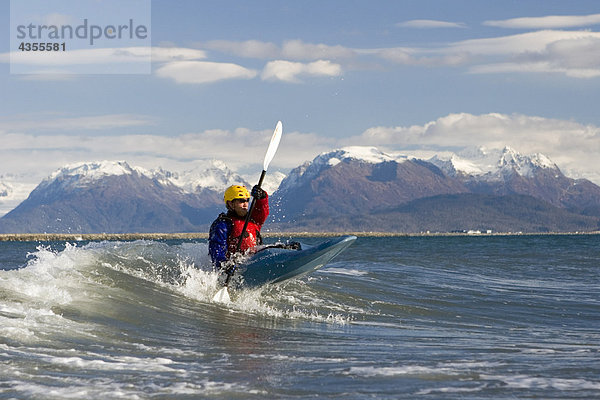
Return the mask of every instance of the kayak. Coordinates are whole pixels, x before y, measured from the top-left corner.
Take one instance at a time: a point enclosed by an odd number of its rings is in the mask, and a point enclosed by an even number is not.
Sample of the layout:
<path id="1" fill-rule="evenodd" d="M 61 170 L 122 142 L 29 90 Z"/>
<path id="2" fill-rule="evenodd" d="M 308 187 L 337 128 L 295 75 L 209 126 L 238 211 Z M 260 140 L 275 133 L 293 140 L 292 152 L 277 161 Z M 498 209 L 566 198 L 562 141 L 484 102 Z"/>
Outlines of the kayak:
<path id="1" fill-rule="evenodd" d="M 238 265 L 230 282 L 237 288 L 253 288 L 268 284 L 276 284 L 311 273 L 322 267 L 353 243 L 357 239 L 356 236 L 341 236 L 313 246 L 301 244 L 298 249 L 293 249 L 267 246 L 254 254 L 246 261 Z"/>

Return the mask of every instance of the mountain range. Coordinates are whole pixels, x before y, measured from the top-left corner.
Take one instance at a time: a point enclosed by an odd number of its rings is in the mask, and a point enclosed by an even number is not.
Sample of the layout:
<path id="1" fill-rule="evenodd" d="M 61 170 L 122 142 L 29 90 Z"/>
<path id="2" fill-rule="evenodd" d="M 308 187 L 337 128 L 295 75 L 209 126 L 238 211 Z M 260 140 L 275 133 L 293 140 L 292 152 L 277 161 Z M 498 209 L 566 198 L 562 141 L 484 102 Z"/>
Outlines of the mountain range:
<path id="1" fill-rule="evenodd" d="M 274 195 L 274 201 L 282 211 L 275 216 L 275 228 L 282 231 L 287 226 L 294 226 L 299 230 L 424 232 L 422 231 L 443 232 L 476 230 L 510 232 L 591 231 L 598 230 L 600 218 L 600 187 L 587 180 L 575 180 L 564 176 L 557 166 L 541 153 L 525 157 L 509 147 L 499 150 L 472 149 L 468 154 L 454 155 L 444 158 L 437 156 L 427 160 L 385 154 L 375 148 L 351 147 L 323 154 L 291 171 Z"/>
<path id="2" fill-rule="evenodd" d="M 473 149 L 445 157 L 437 156 L 426 160 L 394 154 L 387 154 L 375 148 L 355 146 L 324 153 L 294 169 L 286 176 L 280 173 L 269 173 L 271 215 L 264 229 L 275 231 L 317 231 L 442 232 L 476 230 L 503 232 L 594 231 L 600 230 L 600 187 L 587 180 L 567 178 L 549 158 L 541 154 L 523 155 L 508 147 L 500 150 Z M 232 183 L 251 185 L 221 162 L 213 161 L 204 168 L 178 173 L 158 169 L 151 171 L 120 162 L 104 161 L 64 166 L 40 183 L 23 202 L 0 219 L 0 233 L 76 233 L 177 232 L 206 231 L 217 214 L 223 210 L 222 191 Z M 10 187 L 0 184 L 0 195 Z"/>

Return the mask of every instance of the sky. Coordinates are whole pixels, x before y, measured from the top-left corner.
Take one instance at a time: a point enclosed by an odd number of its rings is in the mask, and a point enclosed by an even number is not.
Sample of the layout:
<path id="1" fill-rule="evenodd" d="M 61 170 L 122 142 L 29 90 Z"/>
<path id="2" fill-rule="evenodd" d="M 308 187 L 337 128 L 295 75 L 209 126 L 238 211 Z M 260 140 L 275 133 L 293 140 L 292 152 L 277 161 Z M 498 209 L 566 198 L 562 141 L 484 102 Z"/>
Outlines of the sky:
<path id="1" fill-rule="evenodd" d="M 88 161 L 123 160 L 134 166 L 181 171 L 200 166 L 213 159 L 222 160 L 233 170 L 258 177 L 266 149 L 277 120 L 283 121 L 283 138 L 270 168 L 284 173 L 323 152 L 351 145 L 374 146 L 383 151 L 424 157 L 458 151 L 471 146 L 493 149 L 509 146 L 524 154 L 542 153 L 551 158 L 567 176 L 600 182 L 600 4 L 596 1 L 517 0 L 402 0 L 392 1 L 321 0 L 317 1 L 87 0 L 0 0 L 0 182 L 19 182 L 34 186 L 62 165 Z M 107 31 L 92 44 L 89 38 L 66 41 L 66 51 L 24 52 L 16 46 L 49 37 L 51 28 L 35 32 L 40 26 L 80 26 L 84 18 Z M 130 20 L 143 27 L 142 35 L 115 38 L 115 27 Z M 24 20 L 35 27 L 21 39 L 16 28 Z"/>

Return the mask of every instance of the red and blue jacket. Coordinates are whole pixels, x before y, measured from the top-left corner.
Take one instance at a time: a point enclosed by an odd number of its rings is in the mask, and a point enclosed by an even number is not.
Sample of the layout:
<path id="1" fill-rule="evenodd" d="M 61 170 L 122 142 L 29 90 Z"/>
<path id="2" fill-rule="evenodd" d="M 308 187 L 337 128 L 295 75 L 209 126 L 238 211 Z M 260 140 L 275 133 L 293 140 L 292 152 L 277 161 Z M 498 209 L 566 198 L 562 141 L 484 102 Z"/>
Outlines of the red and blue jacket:
<path id="1" fill-rule="evenodd" d="M 209 233 L 209 253 L 214 265 L 220 268 L 222 263 L 228 260 L 231 255 L 236 252 L 238 243 L 240 238 L 245 221 L 245 217 L 240 217 L 234 212 L 230 210 L 226 214 L 222 212 L 211 225 Z M 241 244 L 241 251 L 244 252 L 262 243 L 262 239 L 260 235 L 260 231 L 269 214 L 268 194 L 264 199 L 256 199 L 254 208 Z"/>

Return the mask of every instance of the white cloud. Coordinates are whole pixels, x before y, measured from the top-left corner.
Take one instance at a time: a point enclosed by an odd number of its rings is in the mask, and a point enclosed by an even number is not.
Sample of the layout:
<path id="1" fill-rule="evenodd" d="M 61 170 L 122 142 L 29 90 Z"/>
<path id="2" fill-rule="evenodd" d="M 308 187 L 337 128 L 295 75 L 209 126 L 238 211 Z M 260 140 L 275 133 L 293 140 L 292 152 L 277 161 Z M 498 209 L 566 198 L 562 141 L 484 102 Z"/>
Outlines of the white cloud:
<path id="1" fill-rule="evenodd" d="M 170 136 L 155 134 L 140 134 L 112 135 L 78 133 L 77 128 L 99 129 L 112 121 L 122 125 L 151 123 L 151 117 L 122 115 L 107 115 L 94 117 L 55 119 L 54 126 L 66 130 L 56 134 L 49 132 L 34 134 L 20 131 L 38 129 L 38 122 L 34 121 L 17 126 L 10 126 L 14 121 L 0 121 L 0 171 L 30 176 L 38 182 L 58 167 L 68 163 L 106 159 L 121 160 L 150 169 L 160 166 L 177 171 L 189 169 L 197 163 L 212 159 L 221 159 L 233 169 L 242 172 L 250 165 L 259 165 L 272 133 L 272 129 L 258 130 L 240 128 L 233 130 L 210 130 Z M 597 166 L 597 158 L 600 153 L 600 127 L 570 121 L 517 114 L 510 115 L 494 113 L 478 115 L 463 113 L 448 115 L 422 125 L 404 126 L 381 126 L 369 128 L 359 136 L 343 139 L 328 138 L 316 133 L 288 132 L 284 129 L 284 136 L 271 166 L 272 170 L 293 168 L 323 152 L 349 145 L 374 146 L 393 152 L 409 152 L 415 155 L 433 154 L 475 146 L 482 146 L 490 149 L 510 146 L 525 154 L 540 152 L 548 156 L 569 176 L 587 178 L 600 185 L 600 171 Z M 231 143 L 236 143 L 236 147 L 244 151 L 231 152 Z"/>
<path id="2" fill-rule="evenodd" d="M 59 26 L 71 24 L 75 19 L 73 16 L 65 14 L 55 13 L 51 13 L 42 17 L 42 21 L 43 25 L 52 26 Z"/>
<path id="3" fill-rule="evenodd" d="M 568 39 L 556 41 L 548 44 L 544 50 L 536 53 L 532 52 L 521 54 L 514 58 L 521 65 L 526 65 L 539 66 L 549 72 L 560 72 L 572 77 L 583 78 L 591 78 L 600 76 L 600 35 L 596 36 L 591 36 L 575 39 Z"/>
<path id="4" fill-rule="evenodd" d="M 466 28 L 466 25 L 463 23 L 450 22 L 444 21 L 425 19 L 418 19 L 401 22 L 396 24 L 397 27 L 410 28 L 422 29 L 449 28 Z"/>
<path id="5" fill-rule="evenodd" d="M 457 66 L 465 64 L 472 60 L 472 54 L 464 51 L 449 52 L 439 51 L 438 52 L 420 49 L 404 48 L 388 48 L 384 49 L 379 49 L 372 53 L 384 59 L 400 65 L 421 66 L 433 67 L 452 66 Z"/>
<path id="6" fill-rule="evenodd" d="M 164 62 L 173 61 L 194 60 L 205 59 L 207 54 L 204 51 L 195 49 L 176 47 L 152 47 L 151 52 L 152 62 Z"/>
<path id="7" fill-rule="evenodd" d="M 320 60 L 306 64 L 298 62 L 294 62 L 283 60 L 278 60 L 267 63 L 260 77 L 264 80 L 281 81 L 295 83 L 301 82 L 300 77 L 307 76 L 327 76 L 331 77 L 341 75 L 342 69 L 340 65 L 327 60 Z"/>
<path id="8" fill-rule="evenodd" d="M 199 61 L 175 61 L 166 64 L 158 68 L 155 73 L 158 77 L 172 79 L 179 83 L 203 84 L 230 79 L 251 79 L 257 76 L 257 71 L 248 69 L 239 65 L 230 63 L 223 63 Z"/>
<path id="9" fill-rule="evenodd" d="M 227 54 L 231 54 L 241 57 L 261 59 L 283 59 L 297 61 L 304 61 L 324 59 L 338 60 L 339 59 L 351 59 L 357 56 L 356 50 L 340 45 L 332 45 L 309 43 L 297 39 L 285 41 L 280 47 L 272 42 L 264 42 L 256 40 L 239 41 L 217 40 L 198 44 L 200 47 L 218 51 Z"/>
<path id="10" fill-rule="evenodd" d="M 534 62 L 524 63 L 499 63 L 478 65 L 470 68 L 470 72 L 476 74 L 505 73 L 559 73 L 574 78 L 593 78 L 600 77 L 600 68 L 567 68 L 556 65 L 550 62 Z"/>
<path id="11" fill-rule="evenodd" d="M 176 47 L 141 47 L 74 49 L 66 51 L 59 51 L 43 52 L 39 51 L 0 53 L 0 62 L 10 63 L 12 72 L 23 74 L 23 79 L 34 80 L 62 80 L 71 79 L 78 74 L 105 73 L 151 73 L 151 62 L 160 63 L 164 62 L 205 59 L 206 55 L 205 51 L 193 49 Z"/>
<path id="12" fill-rule="evenodd" d="M 22 132 L 26 129 L 37 130 L 38 121 L 32 121 L 18 126 L 18 132 L 6 123 L 0 126 L 0 170 L 4 174 L 13 174 L 25 177 L 22 183 L 37 184 L 57 168 L 70 163 L 103 160 L 125 160 L 131 164 L 151 169 L 161 166 L 169 170 L 183 171 L 213 159 L 223 160 L 230 168 L 245 172 L 249 165 L 262 165 L 263 157 L 272 135 L 272 129 L 258 130 L 243 128 L 232 130 L 209 130 L 170 136 L 155 134 L 132 134 L 118 135 L 97 133 L 93 135 L 74 132 L 58 133 L 46 132 L 42 134 Z M 270 166 L 272 170 L 293 168 L 323 152 L 336 147 L 335 140 L 312 133 L 287 132 L 284 125 L 284 135 L 277 152 Z M 72 129 L 85 125 L 83 119 L 73 118 L 70 124 L 63 122 L 60 127 Z M 96 117 L 100 120 L 110 121 L 115 116 L 108 115 Z M 152 119 L 149 117 L 137 116 L 141 121 Z M 232 152 L 232 143 L 240 150 Z"/>
<path id="13" fill-rule="evenodd" d="M 153 119 L 149 116 L 129 114 L 113 114 L 97 116 L 69 117 L 59 117 L 48 114 L 40 114 L 34 119 L 26 115 L 18 115 L 11 118 L 0 118 L 0 132 L 45 131 L 71 131 L 111 129 L 136 126 L 145 126 L 153 124 Z"/>
<path id="14" fill-rule="evenodd" d="M 589 38 L 600 38 L 600 33 L 585 31 L 566 31 L 544 30 L 539 31 L 501 37 L 477 39 L 473 39 L 452 43 L 443 51 L 448 52 L 467 52 L 479 55 L 491 56 L 498 55 L 514 55 L 529 52 L 540 52 L 545 50 L 547 46 L 555 42 L 567 40 L 575 41 L 585 40 Z"/>
<path id="15" fill-rule="evenodd" d="M 510 146 L 525 154 L 540 152 L 548 156 L 569 176 L 587 178 L 600 185 L 600 172 L 597 166 L 597 156 L 600 152 L 600 127 L 568 121 L 516 114 L 510 115 L 492 113 L 480 115 L 462 113 L 448 115 L 422 125 L 385 127 L 381 126 L 368 129 L 360 135 L 345 139 L 335 139 L 315 133 L 287 132 L 284 124 L 284 136 L 270 167 L 271 171 L 286 170 L 295 167 L 323 152 L 349 145 L 376 146 L 387 152 L 399 152 L 426 157 L 439 153 L 475 146 L 482 146 L 490 149 Z M 223 160 L 230 168 L 246 175 L 260 172 L 260 164 L 272 134 L 272 129 L 258 130 L 243 128 L 232 130 L 210 130 L 167 136 L 157 134 L 91 135 L 76 132 L 36 134 L 10 131 L 11 127 L 5 123 L 0 128 L 0 171 L 25 177 L 19 182 L 31 185 L 37 184 L 53 171 L 65 164 L 101 160 L 125 160 L 131 164 L 151 169 L 161 166 L 167 170 L 178 171 L 187 170 L 213 159 Z M 74 118 L 70 124 L 63 120 L 61 127 L 74 129 L 85 126 L 85 119 Z M 24 124 L 18 129 L 37 129 L 37 120 L 28 125 Z M 114 115 L 93 117 L 101 121 L 115 120 Z M 131 121 L 150 121 L 150 117 L 134 116 Z M 244 151 L 232 151 L 231 142 Z M 128 115 L 122 115 L 119 120 L 125 125 Z"/>
<path id="16" fill-rule="evenodd" d="M 383 62 L 401 65 L 433 67 L 466 67 L 468 72 L 480 74 L 499 73 L 524 73 L 528 72 L 549 73 L 558 73 L 577 78 L 591 78 L 600 76 L 599 48 L 600 33 L 589 31 L 542 30 L 538 31 L 505 36 L 464 40 L 436 46 L 376 48 L 352 48 L 344 46 L 309 43 L 299 40 L 291 40 L 284 42 L 280 49 L 275 43 L 252 40 L 243 42 L 225 41 L 217 41 L 209 42 L 204 46 L 239 56 L 263 59 L 271 59 L 263 69 L 262 76 L 263 80 L 277 80 L 289 82 L 301 82 L 301 76 L 338 76 L 343 69 L 366 69 L 381 68 Z M 443 21 L 421 20 L 406 21 L 407 26 L 444 26 Z M 314 65 L 301 63 L 306 60 L 316 60 Z"/>
<path id="17" fill-rule="evenodd" d="M 596 48 L 597 42 L 600 38 L 600 33 L 584 31 L 558 31 L 547 30 L 513 35 L 489 38 L 473 39 L 450 43 L 443 46 L 428 48 L 404 47 L 356 50 L 356 53 L 368 57 L 377 57 L 401 65 L 436 67 L 454 66 L 467 66 L 471 72 L 479 73 L 540 71 L 545 72 L 559 72 L 572 76 L 581 76 L 583 70 L 600 68 Z"/>
<path id="18" fill-rule="evenodd" d="M 61 80 L 72 78 L 74 71 L 68 67 L 85 65 L 130 64 L 152 62 L 159 65 L 154 72 L 157 77 L 172 79 L 178 83 L 199 84 L 231 79 L 252 79 L 259 75 L 257 71 L 237 64 L 224 62 L 198 61 L 207 58 L 206 52 L 201 50 L 177 47 L 130 47 L 128 48 L 106 48 L 79 50 L 50 54 L 39 52 L 0 53 L 0 62 L 24 65 L 35 66 L 35 70 L 28 70 L 31 75 L 25 75 L 24 79 Z M 284 56 L 291 59 L 309 59 L 317 61 L 303 63 L 284 60 L 274 60 L 267 63 L 262 74 L 263 80 L 278 80 L 290 82 L 301 82 L 300 77 L 339 76 L 342 72 L 342 66 L 325 58 L 350 58 L 356 56 L 355 51 L 341 46 L 329 46 L 321 44 L 308 44 L 298 40 L 286 42 L 281 49 L 271 43 L 250 40 L 244 42 L 218 41 L 206 42 L 205 47 L 217 49 L 245 57 L 268 58 L 275 56 Z"/>
<path id="19" fill-rule="evenodd" d="M 591 78 L 600 76 L 600 33 L 588 31 L 566 31 L 544 30 L 514 35 L 461 41 L 434 48 L 417 48 L 405 47 L 359 50 L 357 54 L 377 57 L 401 65 L 436 67 L 455 66 L 466 66 L 469 72 L 481 74 L 486 73 L 524 73 L 528 72 L 549 73 L 558 73 L 577 78 Z"/>
<path id="20" fill-rule="evenodd" d="M 284 60 L 270 61 L 264 68 L 261 76 L 263 80 L 279 80 L 289 82 L 297 82 L 299 81 L 297 77 L 302 71 L 304 67 L 304 64 L 296 62 L 286 61 Z"/>
<path id="21" fill-rule="evenodd" d="M 120 63 L 143 62 L 147 62 L 151 59 L 154 62 L 163 62 L 179 60 L 191 60 L 204 59 L 206 55 L 205 51 L 193 49 L 174 47 L 126 47 L 122 48 L 106 48 L 84 49 L 75 49 L 63 52 L 52 52 L 48 53 L 38 52 L 15 52 L 11 54 L 7 53 L 2 54 L 0 60 L 19 64 L 40 65 L 46 66 L 58 65 Z"/>
<path id="22" fill-rule="evenodd" d="M 342 59 L 350 59 L 356 56 L 355 50 L 339 45 L 334 46 L 323 44 L 317 44 L 307 43 L 300 40 L 292 40 L 284 42 L 280 57 L 293 60 L 308 60 L 331 59 L 335 60 Z"/>
<path id="23" fill-rule="evenodd" d="M 374 63 L 388 62 L 401 65 L 433 67 L 466 67 L 469 72 L 481 74 L 486 73 L 520 73 L 529 72 L 558 73 L 577 78 L 589 78 L 600 76 L 600 68 L 598 42 L 600 38 L 600 32 L 551 30 L 550 29 L 505 36 L 471 39 L 436 46 L 376 48 L 352 48 L 340 45 L 328 45 L 320 43 L 308 43 L 301 40 L 288 40 L 279 47 L 275 43 L 252 40 L 243 42 L 225 41 L 208 42 L 207 47 L 240 56 L 264 59 L 271 59 L 263 69 L 262 76 L 264 80 L 279 80 L 289 82 L 301 82 L 300 76 L 335 76 L 340 74 L 342 69 L 358 69 L 378 67 Z M 464 25 L 449 22 L 429 20 L 415 20 L 405 22 L 406 26 L 419 27 L 451 26 L 460 27 Z M 315 60 L 320 63 L 329 61 L 328 72 L 318 73 L 311 73 L 306 66 L 311 64 L 301 64 L 306 60 Z M 585 20 L 593 20 L 597 15 L 593 15 Z"/>
<path id="24" fill-rule="evenodd" d="M 50 66 L 84 65 L 95 64 L 142 63 L 150 62 L 151 54 L 151 49 L 148 47 L 127 47 L 125 48 L 107 48 L 85 49 L 74 49 L 62 52 L 45 52 L 35 51 L 25 52 L 17 51 L 10 53 L 4 53 L 0 59 L 4 62 L 10 62 L 14 64 Z"/>
<path id="25" fill-rule="evenodd" d="M 509 115 L 493 113 L 480 115 L 463 113 L 448 115 L 423 125 L 369 128 L 359 136 L 348 139 L 345 144 L 373 145 L 392 150 L 412 149 L 417 150 L 440 151 L 475 146 L 481 146 L 489 148 L 502 148 L 508 145 L 525 154 L 540 152 L 550 157 L 568 175 L 588 178 L 600 185 L 600 172 L 597 167 L 597 156 L 600 152 L 600 128 L 592 125 L 585 125 L 570 121 L 515 114 Z"/>
<path id="26" fill-rule="evenodd" d="M 600 33 L 583 31 L 541 31 L 517 35 L 488 39 L 470 40 L 456 43 L 449 47 L 449 51 L 457 51 L 486 56 L 479 65 L 474 65 L 469 69 L 475 73 L 512 73 L 533 72 L 558 73 L 577 78 L 592 78 L 600 75 Z"/>
<path id="27" fill-rule="evenodd" d="M 352 48 L 340 45 L 329 45 L 321 43 L 308 43 L 301 40 L 287 40 L 280 45 L 257 40 L 237 41 L 217 40 L 199 44 L 205 48 L 241 57 L 270 60 L 262 70 L 263 80 L 277 80 L 289 82 L 302 82 L 301 77 L 341 75 L 342 69 L 366 69 L 382 68 L 381 62 L 403 65 L 433 67 L 466 67 L 468 72 L 480 74 L 537 72 L 542 73 L 558 73 L 577 78 L 591 78 L 600 76 L 600 32 L 582 31 L 542 30 L 513 35 L 466 40 L 434 46 L 377 48 Z M 151 60 L 157 66 L 156 76 L 170 78 L 180 83 L 205 83 L 228 79 L 253 79 L 259 72 L 240 64 L 206 61 L 207 55 L 204 50 L 174 47 L 139 47 L 74 50 L 61 54 L 48 54 L 37 52 L 0 53 L 0 62 L 10 62 L 27 65 L 39 67 L 32 72 L 40 74 L 35 79 L 54 79 L 61 73 L 69 73 L 62 66 L 106 64 L 123 65 L 147 63 Z M 454 23 L 430 20 L 414 20 L 401 23 L 410 26 L 441 26 Z M 577 21 L 582 18 L 587 21 L 595 20 L 600 14 L 573 18 Z"/>
<path id="28" fill-rule="evenodd" d="M 273 43 L 255 40 L 241 41 L 216 40 L 203 43 L 199 45 L 206 48 L 219 51 L 224 53 L 231 54 L 241 57 L 264 59 L 280 57 L 279 56 L 281 52 L 278 46 Z"/>
<path id="29" fill-rule="evenodd" d="M 484 25 L 497 27 L 517 29 L 552 29 L 587 26 L 600 24 L 600 14 L 593 14 L 589 15 L 578 16 L 572 15 L 559 15 L 539 17 L 525 17 L 502 20 L 496 20 L 484 21 Z"/>

